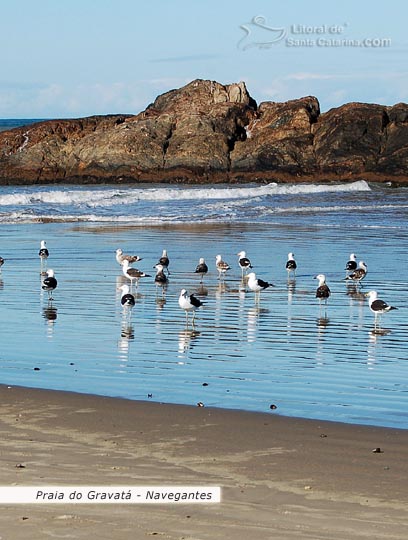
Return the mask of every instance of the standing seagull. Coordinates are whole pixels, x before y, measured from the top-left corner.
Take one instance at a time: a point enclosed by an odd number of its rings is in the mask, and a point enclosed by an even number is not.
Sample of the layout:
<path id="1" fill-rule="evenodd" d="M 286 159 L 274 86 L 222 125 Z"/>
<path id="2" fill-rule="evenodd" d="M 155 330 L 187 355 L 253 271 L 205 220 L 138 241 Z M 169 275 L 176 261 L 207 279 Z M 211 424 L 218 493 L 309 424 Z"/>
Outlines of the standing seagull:
<path id="1" fill-rule="evenodd" d="M 357 268 L 356 255 L 353 253 L 351 253 L 348 262 L 346 263 L 345 270 L 348 272 L 352 272 L 356 270 Z"/>
<path id="2" fill-rule="evenodd" d="M 119 287 L 120 288 L 118 289 L 122 291 L 121 298 L 121 305 L 124 307 L 133 307 L 135 304 L 135 299 L 134 295 L 130 293 L 130 289 L 128 285 L 125 284 Z"/>
<path id="3" fill-rule="evenodd" d="M 194 294 L 189 295 L 187 289 L 182 289 L 179 298 L 178 302 L 181 309 L 185 310 L 186 316 L 186 322 L 188 326 L 188 312 L 192 310 L 193 312 L 192 323 L 194 327 L 195 311 L 203 305 L 203 303 L 193 295 Z"/>
<path id="4" fill-rule="evenodd" d="M 359 283 L 366 277 L 367 271 L 367 266 L 364 261 L 360 261 L 358 264 L 358 268 L 346 277 L 345 279 L 351 281 L 355 283 Z"/>
<path id="5" fill-rule="evenodd" d="M 43 260 L 47 259 L 49 256 L 49 252 L 47 248 L 46 247 L 46 241 L 44 240 L 43 239 L 40 243 L 39 257 Z"/>
<path id="6" fill-rule="evenodd" d="M 206 263 L 204 258 L 200 258 L 199 261 L 199 262 L 195 270 L 195 273 L 197 273 L 201 275 L 201 278 L 200 283 L 202 283 L 204 275 L 208 272 L 208 267 Z"/>
<path id="7" fill-rule="evenodd" d="M 157 264 L 159 264 L 163 266 L 163 269 L 166 269 L 168 275 L 169 275 L 169 271 L 168 268 L 170 260 L 169 259 L 166 249 L 163 249 L 162 254 Z M 156 265 L 153 267 L 156 268 Z"/>
<path id="8" fill-rule="evenodd" d="M 122 271 L 125 277 L 127 277 L 131 282 L 131 286 L 133 283 L 133 281 L 135 281 L 137 287 L 139 279 L 143 277 L 150 277 L 150 275 L 146 274 L 143 272 L 137 269 L 133 268 L 129 266 L 129 261 L 125 260 L 124 261 L 122 267 Z"/>
<path id="9" fill-rule="evenodd" d="M 316 291 L 316 298 L 318 298 L 320 303 L 324 300 L 326 305 L 329 297 L 330 297 L 331 293 L 330 289 L 326 283 L 326 278 L 324 274 L 319 274 L 314 278 L 318 280 L 318 287 Z"/>
<path id="10" fill-rule="evenodd" d="M 133 255 L 123 254 L 123 253 L 122 249 L 118 248 L 116 251 L 116 261 L 122 266 L 124 261 L 126 260 L 131 264 L 142 260 L 142 258 L 137 255 Z"/>
<path id="11" fill-rule="evenodd" d="M 244 276 L 244 272 L 246 273 L 249 268 L 251 269 L 253 268 L 250 261 L 246 256 L 246 252 L 245 251 L 241 251 L 237 254 L 238 256 L 238 263 L 241 269 L 242 274 L 242 278 Z"/>
<path id="12" fill-rule="evenodd" d="M 371 291 L 366 294 L 368 298 L 370 310 L 373 312 L 375 317 L 374 324 L 375 330 L 377 327 L 377 319 L 380 323 L 380 318 L 382 314 L 386 313 L 391 310 L 395 310 L 399 308 L 397 308 L 388 304 L 384 300 L 378 299 L 377 291 Z"/>
<path id="13" fill-rule="evenodd" d="M 159 264 L 156 264 L 155 267 L 157 272 L 156 273 L 155 279 L 156 287 L 156 293 L 157 291 L 157 286 L 161 286 L 162 288 L 162 294 L 164 295 L 166 285 L 167 287 L 168 279 L 164 273 L 164 269 L 163 265 Z"/>
<path id="14" fill-rule="evenodd" d="M 50 269 L 46 272 L 46 277 L 43 279 L 42 284 L 42 289 L 48 292 L 48 297 L 49 301 L 53 301 L 52 295 L 52 291 L 56 289 L 57 285 L 57 281 L 55 277 L 54 270 Z"/>
<path id="15" fill-rule="evenodd" d="M 297 267 L 297 264 L 294 258 L 294 254 L 291 252 L 287 254 L 289 255 L 288 256 L 286 264 L 286 269 L 288 273 L 288 278 L 290 274 L 292 271 L 294 275 Z"/>
<path id="16" fill-rule="evenodd" d="M 249 289 L 255 292 L 255 298 L 260 298 L 260 294 L 261 290 L 263 290 L 273 285 L 258 278 L 257 278 L 255 273 L 253 272 L 252 272 L 248 274 L 248 285 Z"/>
<path id="17" fill-rule="evenodd" d="M 216 255 L 216 267 L 219 273 L 218 279 L 221 279 L 222 275 L 226 273 L 230 268 L 230 266 L 226 262 L 222 260 L 222 256 L 220 255 Z"/>

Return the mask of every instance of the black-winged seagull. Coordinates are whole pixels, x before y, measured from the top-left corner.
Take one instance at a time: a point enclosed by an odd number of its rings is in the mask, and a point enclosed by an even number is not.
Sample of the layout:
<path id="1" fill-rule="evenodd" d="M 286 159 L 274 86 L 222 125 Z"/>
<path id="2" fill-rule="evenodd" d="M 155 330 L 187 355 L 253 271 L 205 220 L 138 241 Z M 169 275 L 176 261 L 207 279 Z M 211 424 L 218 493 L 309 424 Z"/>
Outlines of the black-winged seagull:
<path id="1" fill-rule="evenodd" d="M 165 268 L 169 276 L 169 272 L 168 268 L 170 261 L 166 249 L 163 249 L 162 254 L 157 264 L 161 264 L 163 267 L 164 270 Z M 156 264 L 155 266 L 152 268 L 156 268 Z"/>
<path id="2" fill-rule="evenodd" d="M 388 304 L 384 301 L 378 298 L 377 291 L 372 290 L 365 295 L 368 299 L 370 309 L 374 314 L 375 318 L 374 323 L 375 329 L 377 326 L 377 321 L 379 324 L 381 315 L 388 312 L 392 310 L 396 310 L 397 308 Z"/>
<path id="3" fill-rule="evenodd" d="M 347 272 L 351 272 L 356 270 L 357 269 L 357 265 L 356 256 L 354 253 L 351 253 L 348 261 L 346 264 L 345 269 Z"/>
<path id="4" fill-rule="evenodd" d="M 286 269 L 288 273 L 288 277 L 292 271 L 295 276 L 296 267 L 297 269 L 297 264 L 294 258 L 294 253 L 290 252 L 289 254 L 288 252 L 288 256 L 286 264 Z"/>
<path id="5" fill-rule="evenodd" d="M 48 292 L 48 298 L 50 301 L 53 300 L 52 295 L 52 291 L 56 290 L 57 285 L 57 281 L 55 277 L 55 274 L 53 269 L 49 269 L 46 273 L 46 278 L 45 276 L 42 282 L 42 289 Z"/>
<path id="6" fill-rule="evenodd" d="M 366 277 L 368 268 L 365 262 L 363 261 L 359 261 L 358 266 L 358 268 L 351 273 L 347 276 L 346 276 L 345 280 L 354 282 L 355 283 L 359 283 Z"/>
<path id="7" fill-rule="evenodd" d="M 41 259 L 47 259 L 49 256 L 49 252 L 46 246 L 46 242 L 45 240 L 41 240 L 40 245 L 40 249 L 38 254 Z"/>
<path id="8" fill-rule="evenodd" d="M 255 292 L 255 297 L 260 296 L 260 292 L 265 289 L 271 286 L 273 286 L 272 284 L 261 279 L 256 277 L 256 273 L 252 272 L 248 274 L 248 286 L 251 291 Z"/>
<path id="9" fill-rule="evenodd" d="M 125 277 L 127 277 L 131 282 L 131 286 L 133 283 L 133 281 L 135 281 L 137 287 L 139 279 L 143 277 L 151 277 L 151 276 L 137 269 L 130 267 L 129 262 L 130 261 L 124 260 L 122 267 L 122 271 Z"/>
<path id="10" fill-rule="evenodd" d="M 242 278 L 244 276 L 244 272 L 246 273 L 248 270 L 253 268 L 251 264 L 250 259 L 246 256 L 246 252 L 244 251 L 239 251 L 241 252 L 237 253 L 238 257 L 238 263 L 241 269 L 242 274 Z"/>
<path id="11" fill-rule="evenodd" d="M 196 266 L 195 273 L 197 273 L 201 275 L 201 277 L 200 284 L 203 280 L 204 275 L 208 272 L 208 267 L 206 263 L 204 258 L 200 258 L 199 261 L 198 265 Z"/>
<path id="12" fill-rule="evenodd" d="M 184 310 L 186 314 L 186 321 L 188 325 L 188 312 L 193 310 L 192 324 L 194 325 L 195 314 L 196 310 L 204 304 L 192 294 L 189 294 L 186 289 L 182 289 L 179 297 L 178 301 L 180 308 Z"/>
<path id="13" fill-rule="evenodd" d="M 330 289 L 326 283 L 326 278 L 324 274 L 319 274 L 314 277 L 318 280 L 318 286 L 316 290 L 316 298 L 318 298 L 320 303 L 323 301 L 327 304 L 327 301 L 331 294 L 331 293 Z"/>

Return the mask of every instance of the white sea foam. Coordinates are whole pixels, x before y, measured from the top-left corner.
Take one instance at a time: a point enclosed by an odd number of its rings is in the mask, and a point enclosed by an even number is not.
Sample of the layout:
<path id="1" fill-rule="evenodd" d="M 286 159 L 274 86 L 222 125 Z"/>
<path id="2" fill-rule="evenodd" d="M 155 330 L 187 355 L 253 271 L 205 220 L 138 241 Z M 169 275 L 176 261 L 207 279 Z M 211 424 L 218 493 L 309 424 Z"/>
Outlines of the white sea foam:
<path id="1" fill-rule="evenodd" d="M 48 190 L 38 191 L 26 190 L 22 192 L 16 192 L 0 196 L 0 206 L 15 206 L 19 205 L 28 206 L 38 204 L 71 205 L 86 206 L 92 208 L 113 206 L 119 204 L 133 204 L 139 201 L 155 201 L 159 202 L 187 200 L 208 200 L 251 199 L 258 197 L 281 195 L 309 194 L 331 192 L 355 192 L 372 191 L 367 182 L 362 180 L 347 184 L 280 184 L 272 183 L 261 186 L 231 187 L 207 187 L 193 188 L 155 187 L 108 189 L 58 189 L 52 188 Z"/>

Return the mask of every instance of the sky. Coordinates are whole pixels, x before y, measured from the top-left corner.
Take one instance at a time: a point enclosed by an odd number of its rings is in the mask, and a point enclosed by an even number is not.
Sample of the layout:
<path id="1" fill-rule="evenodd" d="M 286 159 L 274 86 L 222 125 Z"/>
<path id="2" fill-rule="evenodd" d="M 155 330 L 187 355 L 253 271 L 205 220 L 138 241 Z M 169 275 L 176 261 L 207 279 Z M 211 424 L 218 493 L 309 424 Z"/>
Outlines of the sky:
<path id="1" fill-rule="evenodd" d="M 156 0 L 152 2 L 132 0 L 0 0 L 0 118 L 64 118 L 116 113 L 137 114 L 163 92 L 180 87 L 197 78 L 214 80 L 223 84 L 244 81 L 252 97 L 257 101 L 284 101 L 310 95 L 317 96 L 323 111 L 350 101 L 377 103 L 388 105 L 408 101 L 408 38 L 407 25 L 408 5 L 406 0 L 279 0 Z"/>

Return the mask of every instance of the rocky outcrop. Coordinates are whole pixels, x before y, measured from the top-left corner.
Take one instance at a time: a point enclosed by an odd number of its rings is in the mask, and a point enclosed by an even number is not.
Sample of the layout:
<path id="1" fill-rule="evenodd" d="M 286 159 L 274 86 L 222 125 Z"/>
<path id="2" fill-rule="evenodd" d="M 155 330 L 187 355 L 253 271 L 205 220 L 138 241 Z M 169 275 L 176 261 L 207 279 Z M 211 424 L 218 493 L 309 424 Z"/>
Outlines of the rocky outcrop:
<path id="1" fill-rule="evenodd" d="M 408 104 L 399 104 L 392 107 L 360 103 L 350 103 L 321 114 L 318 100 L 311 96 L 283 103 L 265 102 L 258 106 L 249 94 L 244 83 L 224 85 L 211 81 L 196 80 L 182 88 L 162 94 L 139 115 L 113 115 L 70 120 L 58 120 L 42 122 L 0 133 L 0 183 L 138 181 L 224 182 L 262 180 L 300 181 L 319 180 L 346 180 L 358 178 L 386 181 L 408 182 Z"/>

